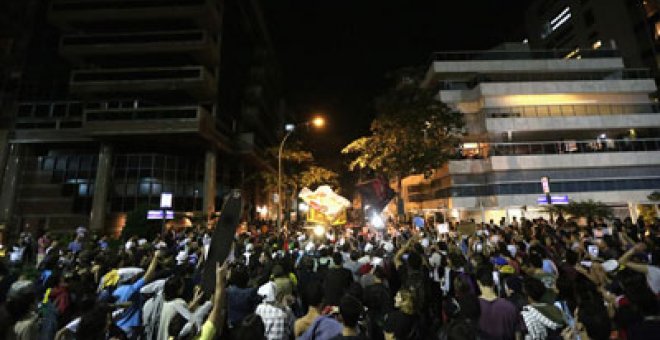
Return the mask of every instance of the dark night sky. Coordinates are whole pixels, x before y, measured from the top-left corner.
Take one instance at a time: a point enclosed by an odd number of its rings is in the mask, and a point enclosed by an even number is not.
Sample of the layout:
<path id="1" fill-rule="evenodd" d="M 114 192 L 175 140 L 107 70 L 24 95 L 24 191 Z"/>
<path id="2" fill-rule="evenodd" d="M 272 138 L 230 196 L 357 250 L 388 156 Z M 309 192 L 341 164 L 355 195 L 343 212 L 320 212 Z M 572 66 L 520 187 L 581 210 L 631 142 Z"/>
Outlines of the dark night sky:
<path id="1" fill-rule="evenodd" d="M 341 172 L 345 171 L 338 151 L 355 138 L 368 133 L 368 127 L 375 114 L 372 106 L 373 98 L 387 87 L 384 77 L 387 72 L 405 66 L 427 65 L 431 53 L 435 51 L 475 49 L 487 49 L 505 41 L 520 41 L 524 38 L 523 27 L 523 16 L 526 0 L 335 0 L 267 0 L 262 2 L 275 49 L 284 74 L 288 106 L 299 115 L 314 112 L 322 112 L 328 116 L 328 125 L 324 132 L 304 134 L 305 144 L 310 146 L 319 164 Z"/>

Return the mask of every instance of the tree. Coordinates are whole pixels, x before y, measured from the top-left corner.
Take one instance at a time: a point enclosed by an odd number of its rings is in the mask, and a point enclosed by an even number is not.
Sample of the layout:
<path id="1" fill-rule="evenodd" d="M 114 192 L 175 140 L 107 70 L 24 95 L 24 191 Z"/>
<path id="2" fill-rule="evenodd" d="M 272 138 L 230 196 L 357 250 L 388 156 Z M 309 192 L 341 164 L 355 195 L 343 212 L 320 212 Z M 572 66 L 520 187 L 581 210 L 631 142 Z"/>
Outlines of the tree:
<path id="1" fill-rule="evenodd" d="M 127 214 L 125 224 L 121 232 L 121 237 L 124 241 L 133 236 L 137 236 L 141 238 L 151 238 L 160 232 L 162 226 L 152 223 L 147 220 L 147 215 L 149 208 L 147 205 L 142 205 L 137 207 L 132 211 Z"/>
<path id="2" fill-rule="evenodd" d="M 660 201 L 660 191 L 655 191 L 646 197 L 651 201 L 654 202 L 656 202 Z"/>
<path id="3" fill-rule="evenodd" d="M 611 219 L 613 216 L 613 212 L 612 208 L 599 201 L 590 200 L 584 201 L 572 201 L 567 205 L 554 205 L 546 208 L 546 212 L 551 212 L 554 214 L 558 214 L 569 215 L 576 218 L 585 217 L 587 220 L 592 221 L 596 218 L 600 218 Z"/>
<path id="4" fill-rule="evenodd" d="M 422 86 L 423 71 L 408 68 L 395 72 L 393 77 L 394 85 L 383 95 L 376 100 L 377 117 L 371 122 L 370 135 L 361 137 L 348 144 L 341 153 L 355 155 L 349 164 L 349 170 L 370 169 L 397 180 L 399 196 L 402 191 L 402 179 L 409 175 L 422 173 L 426 176 L 430 176 L 434 170 L 440 168 L 455 155 L 456 147 L 460 140 L 464 124 L 462 114 L 450 108 L 436 98 L 437 90 L 430 86 Z"/>
<path id="5" fill-rule="evenodd" d="M 314 164 L 314 158 L 311 152 L 305 150 L 301 150 L 299 144 L 293 143 L 292 147 L 283 149 L 282 156 L 283 165 L 282 170 L 282 190 L 283 196 L 288 197 L 283 203 L 283 207 L 286 212 L 288 203 L 296 199 L 299 191 L 305 186 L 312 188 L 319 185 L 325 184 L 329 185 L 335 189 L 339 187 L 339 175 L 335 172 L 320 166 Z M 261 171 L 252 176 L 249 180 L 256 183 L 261 186 L 263 194 L 273 193 L 278 191 L 277 185 L 278 181 L 277 173 L 265 171 Z M 278 148 L 270 148 L 266 152 L 277 159 Z"/>
<path id="6" fill-rule="evenodd" d="M 349 165 L 350 170 L 367 168 L 383 173 L 391 178 L 395 177 L 400 179 L 408 175 L 428 172 L 441 167 L 454 156 L 456 146 L 460 140 L 463 123 L 462 113 L 450 109 L 450 108 L 436 99 L 437 91 L 432 87 L 421 86 L 422 73 L 412 69 L 403 69 L 394 74 L 395 85 L 382 96 L 376 99 L 376 108 L 378 115 L 372 122 L 370 129 L 370 135 L 358 138 L 344 148 L 341 153 L 355 155 Z"/>
<path id="7" fill-rule="evenodd" d="M 307 170 L 303 171 L 300 175 L 300 182 L 302 187 L 307 187 L 311 189 L 316 186 L 325 184 L 330 186 L 336 189 L 339 187 L 339 180 L 338 182 L 339 175 L 335 172 L 319 166 L 310 165 Z"/>

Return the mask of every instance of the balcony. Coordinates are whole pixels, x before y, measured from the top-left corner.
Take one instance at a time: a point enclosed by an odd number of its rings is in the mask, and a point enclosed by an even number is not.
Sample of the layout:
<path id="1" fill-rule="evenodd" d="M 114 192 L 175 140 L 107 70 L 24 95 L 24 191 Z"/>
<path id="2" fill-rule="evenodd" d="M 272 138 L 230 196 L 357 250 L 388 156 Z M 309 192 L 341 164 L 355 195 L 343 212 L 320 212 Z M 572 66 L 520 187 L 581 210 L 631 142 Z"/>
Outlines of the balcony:
<path id="1" fill-rule="evenodd" d="M 605 138 L 601 139 L 584 141 L 552 141 L 538 142 L 516 143 L 492 143 L 488 144 L 488 156 L 498 156 L 543 155 L 593 153 L 620 152 L 633 152 L 660 151 L 660 138 L 619 139 L 610 139 Z"/>
<path id="2" fill-rule="evenodd" d="M 547 75 L 559 72 L 578 72 L 611 71 L 624 69 L 624 65 L 618 51 L 612 50 L 603 50 L 583 51 L 582 59 L 563 59 L 571 51 L 531 51 L 484 51 L 450 52 L 435 53 L 431 57 L 431 65 L 428 71 L 426 82 L 427 85 L 446 79 L 457 80 L 457 79 L 468 80 L 477 73 L 498 74 L 529 73 Z"/>
<path id="3" fill-rule="evenodd" d="M 602 104 L 600 105 L 560 105 L 526 106 L 499 108 L 488 108 L 483 110 L 486 120 L 486 127 L 489 132 L 496 133 L 510 131 L 553 131 L 578 130 L 624 128 L 628 129 L 660 126 L 660 109 L 657 105 L 649 104 Z"/>
<path id="4" fill-rule="evenodd" d="M 432 54 L 431 59 L 434 61 L 466 61 L 483 60 L 487 61 L 498 60 L 538 60 L 557 59 L 564 60 L 566 56 L 572 50 L 523 50 L 519 51 L 511 50 L 484 50 L 480 51 L 459 51 L 437 52 Z M 580 53 L 583 59 L 596 58 L 620 58 L 620 53 L 616 50 L 599 49 L 595 50 L 582 50 Z"/>
<path id="5" fill-rule="evenodd" d="M 616 77 L 605 79 L 599 79 L 595 77 L 588 79 L 560 80 L 527 78 L 531 80 L 525 81 L 525 77 L 519 77 L 520 81 L 516 81 L 516 76 L 499 82 L 495 81 L 491 82 L 487 81 L 482 83 L 464 82 L 457 83 L 453 82 L 443 84 L 442 88 L 439 92 L 439 99 L 446 103 L 458 103 L 466 101 L 474 101 L 483 98 L 487 100 L 501 96 L 518 95 L 575 94 L 595 94 L 599 95 L 612 93 L 625 94 L 650 94 L 657 90 L 655 82 L 652 78 L 646 78 L 639 74 L 639 77 Z M 590 78 L 586 76 L 582 78 Z"/>
<path id="6" fill-rule="evenodd" d="M 477 88 L 480 85 L 486 83 L 509 83 L 564 82 L 595 81 L 628 80 L 653 79 L 648 69 L 617 69 L 619 70 L 599 71 L 585 71 L 575 70 L 567 72 L 537 73 L 513 73 L 491 74 L 483 74 L 473 75 L 470 79 L 454 81 L 449 80 L 440 83 L 440 90 L 469 90 Z"/>
<path id="7" fill-rule="evenodd" d="M 173 19 L 192 20 L 198 23 L 198 27 L 206 27 L 219 30 L 221 20 L 219 15 L 220 1 L 214 0 L 53 0 L 49 10 L 49 18 L 57 26 L 66 29 L 83 27 L 87 24 L 92 24 L 100 22 L 137 22 L 149 20 L 164 20 Z"/>
<path id="8" fill-rule="evenodd" d="M 80 140 L 84 139 L 81 131 L 83 122 L 82 113 L 82 103 L 78 102 L 65 102 L 43 102 L 23 103 L 19 104 L 16 112 L 15 133 L 15 138 L 22 140 L 36 140 L 40 141 L 57 140 Z"/>
<path id="9" fill-rule="evenodd" d="M 211 99 L 216 96 L 216 79 L 204 66 L 186 66 L 180 67 L 144 68 L 122 69 L 77 70 L 72 72 L 70 80 L 70 89 L 72 93 L 82 95 L 126 93 L 171 92 L 185 92 L 195 98 L 202 100 Z"/>
<path id="10" fill-rule="evenodd" d="M 163 53 L 180 53 L 192 55 L 198 62 L 209 65 L 215 65 L 219 59 L 219 50 L 216 39 L 203 30 L 182 30 L 178 31 L 143 32 L 135 33 L 97 34 L 64 35 L 60 41 L 60 51 L 63 56 L 75 61 L 84 57 L 102 55 L 106 56 L 134 54 L 139 55 Z"/>
<path id="11" fill-rule="evenodd" d="M 494 171 L 545 169 L 587 167 L 603 167 L 660 165 L 660 138 L 641 138 L 639 139 L 603 139 L 583 141 L 554 141 L 519 143 L 492 143 L 465 150 L 459 150 L 459 155 L 470 154 L 474 156 L 459 156 L 460 161 L 456 160 L 450 162 L 450 173 L 476 173 Z"/>
<path id="12" fill-rule="evenodd" d="M 212 119 L 207 110 L 200 106 L 156 106 L 154 107 L 102 108 L 88 108 L 84 110 L 84 125 L 88 134 L 93 136 L 116 135 L 144 135 L 180 133 L 197 133 L 205 126 L 212 125 Z"/>

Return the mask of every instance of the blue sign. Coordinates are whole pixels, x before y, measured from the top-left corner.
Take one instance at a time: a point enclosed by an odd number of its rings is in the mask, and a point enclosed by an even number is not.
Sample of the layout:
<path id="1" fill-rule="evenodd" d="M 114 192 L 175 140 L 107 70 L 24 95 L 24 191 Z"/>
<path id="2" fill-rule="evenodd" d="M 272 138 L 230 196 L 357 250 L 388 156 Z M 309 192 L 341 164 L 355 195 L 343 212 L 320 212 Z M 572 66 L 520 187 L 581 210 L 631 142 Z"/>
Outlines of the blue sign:
<path id="1" fill-rule="evenodd" d="M 147 218 L 148 220 L 152 220 L 163 219 L 163 210 L 149 210 L 147 213 Z M 174 219 L 174 212 L 171 210 L 166 210 L 165 213 L 165 219 Z"/>
<path id="2" fill-rule="evenodd" d="M 413 218 L 413 224 L 418 228 L 424 228 L 425 222 L 424 218 L 419 216 L 417 216 Z"/>
<path id="3" fill-rule="evenodd" d="M 551 196 L 551 201 L 553 205 L 562 205 L 569 204 L 569 200 L 567 195 L 562 195 L 564 196 Z M 539 196 L 537 199 L 537 204 L 542 205 L 546 205 L 548 204 L 546 196 Z"/>

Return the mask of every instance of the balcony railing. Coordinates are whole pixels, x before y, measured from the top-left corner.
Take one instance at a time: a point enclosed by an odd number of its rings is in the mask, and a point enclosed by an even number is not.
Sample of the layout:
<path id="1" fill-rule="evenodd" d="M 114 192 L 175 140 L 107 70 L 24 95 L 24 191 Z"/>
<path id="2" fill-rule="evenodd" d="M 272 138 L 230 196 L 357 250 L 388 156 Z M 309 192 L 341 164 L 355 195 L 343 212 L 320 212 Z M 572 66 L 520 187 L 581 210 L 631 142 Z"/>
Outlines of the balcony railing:
<path id="1" fill-rule="evenodd" d="M 482 61 L 495 60 L 524 60 L 547 59 L 563 59 L 573 50 L 538 50 L 518 51 L 495 50 L 491 51 L 460 51 L 438 52 L 432 54 L 431 59 L 434 61 L 465 61 L 478 60 Z M 616 50 L 599 49 L 597 50 L 580 50 L 580 54 L 582 58 L 613 58 L 620 57 L 620 53 Z"/>
<path id="2" fill-rule="evenodd" d="M 633 152 L 660 151 L 660 138 L 618 139 L 612 139 L 604 138 L 602 139 L 577 141 L 577 140 L 551 141 L 516 143 L 489 143 L 475 149 L 466 149 L 457 151 L 457 159 L 482 159 L 486 157 L 501 156 L 549 155 L 561 155 L 615 152 Z"/>
<path id="3" fill-rule="evenodd" d="M 85 110 L 86 121 L 90 122 L 111 121 L 124 121 L 147 120 L 178 119 L 193 119 L 198 118 L 198 116 L 203 109 L 197 106 L 183 106 L 181 107 L 152 107 L 130 108 L 100 109 L 89 109 Z"/>
<path id="4" fill-rule="evenodd" d="M 203 4 L 207 0 L 124 0 L 120 1 L 116 0 L 97 0 L 93 1 L 85 0 L 58 0 L 53 3 L 52 8 L 57 11 L 62 10 L 81 10 L 114 9 L 129 9 L 174 6 L 189 6 Z"/>
<path id="5" fill-rule="evenodd" d="M 482 110 L 487 118 L 525 118 L 548 117 L 581 116 L 619 115 L 634 114 L 650 114 L 660 112 L 660 106 L 653 104 L 589 104 L 585 105 L 549 105 L 523 106 L 496 108 L 489 108 Z"/>
<path id="6" fill-rule="evenodd" d="M 622 80 L 653 79 L 648 69 L 625 69 L 627 70 L 607 71 L 574 72 L 530 73 L 498 74 L 480 74 L 467 81 L 456 81 L 450 80 L 440 81 L 438 85 L 440 90 L 470 90 L 482 83 L 530 82 L 570 81 L 601 81 Z"/>
<path id="7" fill-rule="evenodd" d="M 135 33 L 111 34 L 66 35 L 61 38 L 61 45 L 65 47 L 92 46 L 93 45 L 136 45 L 158 43 L 198 43 L 206 41 L 206 35 L 204 31 L 196 30 L 188 30 L 184 31 L 145 32 Z"/>
<path id="8" fill-rule="evenodd" d="M 39 102 L 23 103 L 19 104 L 16 114 L 16 129 L 55 129 L 82 128 L 82 103 L 76 102 L 59 101 L 57 102 Z"/>

